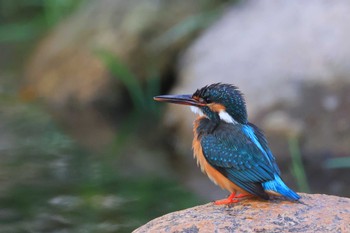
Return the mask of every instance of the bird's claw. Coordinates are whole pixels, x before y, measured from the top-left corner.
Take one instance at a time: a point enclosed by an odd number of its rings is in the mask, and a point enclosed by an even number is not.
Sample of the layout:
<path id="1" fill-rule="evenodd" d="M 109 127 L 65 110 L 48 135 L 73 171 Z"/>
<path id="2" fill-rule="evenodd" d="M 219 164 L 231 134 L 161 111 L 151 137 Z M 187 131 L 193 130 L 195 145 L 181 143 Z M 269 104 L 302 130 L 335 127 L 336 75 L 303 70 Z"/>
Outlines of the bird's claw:
<path id="1" fill-rule="evenodd" d="M 220 200 L 218 200 L 213 203 L 216 205 L 227 205 L 240 202 L 242 199 L 243 198 L 248 197 L 253 195 L 249 194 L 237 194 L 236 196 L 236 193 L 232 193 L 228 198 Z"/>

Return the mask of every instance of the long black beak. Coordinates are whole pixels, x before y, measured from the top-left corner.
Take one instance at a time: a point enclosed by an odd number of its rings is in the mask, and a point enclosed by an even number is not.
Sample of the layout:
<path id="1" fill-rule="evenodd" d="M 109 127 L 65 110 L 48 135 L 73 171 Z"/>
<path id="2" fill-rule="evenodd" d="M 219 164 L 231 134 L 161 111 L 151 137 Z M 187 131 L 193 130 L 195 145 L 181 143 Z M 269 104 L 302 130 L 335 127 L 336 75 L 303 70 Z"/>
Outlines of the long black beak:
<path id="1" fill-rule="evenodd" d="M 207 104 L 203 103 L 202 103 L 195 99 L 193 99 L 191 95 L 163 95 L 159 96 L 155 96 L 153 99 L 160 102 L 165 102 L 178 104 L 194 106 L 204 106 Z"/>

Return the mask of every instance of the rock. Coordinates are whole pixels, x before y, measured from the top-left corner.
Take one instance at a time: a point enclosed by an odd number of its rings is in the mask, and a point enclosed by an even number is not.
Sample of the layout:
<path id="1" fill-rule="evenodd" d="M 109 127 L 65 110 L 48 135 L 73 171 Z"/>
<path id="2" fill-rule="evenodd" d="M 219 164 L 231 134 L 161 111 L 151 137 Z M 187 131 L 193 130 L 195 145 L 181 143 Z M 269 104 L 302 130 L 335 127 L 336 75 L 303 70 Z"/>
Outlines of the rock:
<path id="1" fill-rule="evenodd" d="M 71 131 L 70 133 L 87 146 L 92 147 L 100 141 L 106 142 L 115 136 L 113 128 L 123 115 L 131 106 L 129 97 L 119 81 L 112 76 L 96 52 L 103 50 L 113 54 L 126 65 L 142 84 L 150 77 L 152 72 L 163 78 L 163 82 L 169 82 L 165 86 L 172 82 L 172 73 L 177 55 L 193 36 L 191 33 L 183 34 L 177 38 L 173 37 L 166 41 L 169 32 L 188 17 L 201 12 L 205 9 L 206 3 L 198 4 L 198 1 L 191 1 L 125 0 L 119 1 L 108 0 L 88 1 L 76 12 L 57 26 L 41 41 L 28 62 L 22 92 L 26 96 L 35 96 L 41 98 L 48 106 L 52 113 Z"/>
<path id="2" fill-rule="evenodd" d="M 335 110 L 341 100 L 337 97 L 335 87 L 350 84 L 350 66 L 347 61 L 350 56 L 350 47 L 347 42 L 350 38 L 350 29 L 345 22 L 350 21 L 350 1 L 338 1 L 330 3 L 326 1 L 282 1 L 278 0 L 268 1 L 252 1 L 244 1 L 241 5 L 230 8 L 222 18 L 195 41 L 185 54 L 180 63 L 180 79 L 177 86 L 173 89 L 171 93 L 193 93 L 196 89 L 208 84 L 216 82 L 225 82 L 237 85 L 245 95 L 250 119 L 263 121 L 266 115 L 272 111 L 279 111 L 282 106 L 294 107 L 303 101 L 303 92 L 310 91 L 311 87 L 316 87 L 331 91 L 332 98 L 327 103 L 327 95 L 323 97 L 325 106 L 329 103 Z M 192 124 L 193 117 L 189 111 L 178 111 L 179 107 L 171 106 L 168 115 L 169 121 L 184 122 L 180 126 L 182 131 L 191 132 L 188 126 Z M 288 116 L 300 126 L 299 116 Z M 294 127 L 289 127 L 292 132 Z M 302 23 L 295 19 L 301 19 Z"/>
<path id="3" fill-rule="evenodd" d="M 230 206 L 217 206 L 211 203 L 171 213 L 155 219 L 135 230 L 134 233 L 158 232 L 216 232 L 220 233 L 243 232 L 341 232 L 350 232 L 350 199 L 341 197 L 318 194 L 301 194 L 302 198 L 302 203 L 295 203 L 279 199 L 275 199 L 268 201 L 264 201 L 256 199 L 248 199 Z"/>
<path id="4" fill-rule="evenodd" d="M 179 80 L 172 93 L 182 94 L 193 93 L 196 89 L 215 82 L 233 83 L 245 94 L 248 110 L 249 120 L 265 131 L 271 148 L 280 163 L 287 163 L 290 156 L 288 140 L 294 134 L 300 139 L 300 148 L 306 164 L 314 167 L 306 168 L 318 174 L 324 174 L 324 179 L 329 179 L 329 172 L 324 172 L 323 165 L 328 158 L 345 156 L 350 149 L 348 141 L 350 137 L 350 124 L 348 118 L 350 114 L 350 47 L 348 42 L 350 38 L 350 28 L 346 22 L 350 22 L 350 2 L 343 0 L 329 2 L 325 0 L 317 1 L 287 1 L 275 0 L 269 1 L 249 0 L 228 8 L 222 17 L 196 40 L 185 53 L 179 65 Z M 182 106 L 169 105 L 164 123 L 176 133 L 174 146 L 179 153 L 186 156 L 188 165 L 190 162 L 193 113 Z M 350 195 L 350 190 L 344 178 L 346 170 L 339 172 L 336 179 L 342 179 L 343 191 L 337 194 Z M 198 182 L 197 178 L 191 180 L 192 174 L 186 174 L 186 180 L 193 187 L 193 183 Z M 323 187 L 322 193 L 336 193 L 327 187 Z M 195 171 L 191 166 L 188 171 Z M 311 180 L 311 184 L 317 184 Z"/>

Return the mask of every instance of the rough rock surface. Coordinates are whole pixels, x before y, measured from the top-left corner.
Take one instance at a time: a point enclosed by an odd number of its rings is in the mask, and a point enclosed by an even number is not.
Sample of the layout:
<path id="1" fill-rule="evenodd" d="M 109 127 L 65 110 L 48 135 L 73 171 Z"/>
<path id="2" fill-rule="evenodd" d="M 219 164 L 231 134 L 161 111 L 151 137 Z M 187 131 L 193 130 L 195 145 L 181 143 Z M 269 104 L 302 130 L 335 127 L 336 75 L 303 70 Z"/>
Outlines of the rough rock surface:
<path id="1" fill-rule="evenodd" d="M 318 194 L 301 194 L 302 198 L 302 203 L 295 203 L 279 199 L 267 201 L 263 201 L 256 199 L 248 199 L 231 206 L 216 206 L 211 203 L 167 214 L 151 221 L 135 230 L 134 233 L 157 232 L 186 232 L 190 233 L 205 232 L 231 233 L 232 232 L 300 232 L 350 232 L 350 199 L 341 197 Z"/>
<path id="2" fill-rule="evenodd" d="M 349 170 L 343 169 L 338 176 L 323 171 L 327 158 L 346 156 L 350 150 L 350 122 L 348 117 L 350 113 L 350 47 L 348 42 L 350 38 L 350 28 L 346 22 L 350 22 L 350 1 L 342 0 L 333 1 L 321 0 L 302 1 L 304 0 L 288 1 L 275 0 L 269 1 L 249 0 L 233 6 L 210 28 L 195 41 L 185 54 L 180 64 L 180 80 L 171 93 L 183 94 L 193 93 L 196 89 L 215 82 L 231 83 L 237 85 L 245 95 L 248 109 L 249 120 L 264 130 L 272 150 L 280 164 L 290 158 L 289 143 L 290 135 L 296 135 L 300 141 L 300 148 L 302 156 L 311 167 L 307 167 L 307 171 L 318 180 L 334 180 L 333 185 L 317 192 L 340 194 L 350 193 L 348 182 L 343 178 L 349 176 Z M 193 113 L 182 106 L 170 105 L 164 122 L 176 133 L 174 146 L 180 154 L 186 155 L 187 160 L 186 164 L 191 164 L 192 123 L 194 119 Z M 190 179 L 196 175 L 183 172 L 186 176 L 186 182 L 198 184 L 198 177 Z M 312 174 L 323 174 L 321 179 Z M 317 180 L 311 180 L 310 185 L 316 184 Z M 196 171 L 192 166 L 188 171 Z M 212 186 L 207 185 L 200 190 Z"/>

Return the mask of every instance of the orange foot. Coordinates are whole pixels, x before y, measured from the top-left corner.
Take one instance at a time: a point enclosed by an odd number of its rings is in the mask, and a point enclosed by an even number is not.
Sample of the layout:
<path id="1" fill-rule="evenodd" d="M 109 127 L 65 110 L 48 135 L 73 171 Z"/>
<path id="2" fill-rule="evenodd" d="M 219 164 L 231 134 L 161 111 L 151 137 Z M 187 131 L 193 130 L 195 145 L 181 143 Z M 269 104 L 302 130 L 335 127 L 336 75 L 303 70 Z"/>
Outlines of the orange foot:
<path id="1" fill-rule="evenodd" d="M 253 195 L 249 194 L 240 194 L 236 195 L 236 193 L 231 193 L 229 197 L 226 199 L 218 200 L 213 203 L 216 205 L 226 205 L 234 203 L 236 203 L 242 200 L 243 197 L 248 197 Z"/>

